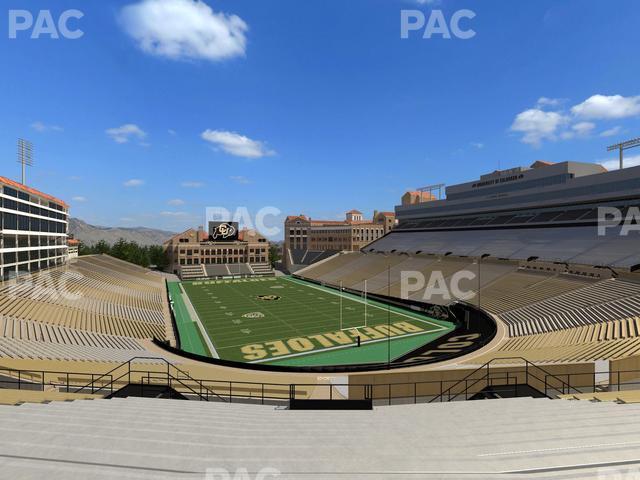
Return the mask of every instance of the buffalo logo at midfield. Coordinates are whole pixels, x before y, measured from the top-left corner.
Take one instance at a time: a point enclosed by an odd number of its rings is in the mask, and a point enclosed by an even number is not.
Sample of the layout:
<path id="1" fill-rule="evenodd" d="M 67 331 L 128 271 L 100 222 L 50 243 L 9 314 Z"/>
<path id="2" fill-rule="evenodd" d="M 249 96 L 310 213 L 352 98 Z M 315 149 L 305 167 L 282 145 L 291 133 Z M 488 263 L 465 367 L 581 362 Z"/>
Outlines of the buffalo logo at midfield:
<path id="1" fill-rule="evenodd" d="M 273 301 L 280 300 L 281 297 L 277 295 L 259 295 L 256 297 L 258 300 L 269 301 Z"/>
<path id="2" fill-rule="evenodd" d="M 211 235 L 214 240 L 219 238 L 226 239 L 232 237 L 236 234 L 236 230 L 235 226 L 229 223 L 222 223 L 216 226 Z"/>

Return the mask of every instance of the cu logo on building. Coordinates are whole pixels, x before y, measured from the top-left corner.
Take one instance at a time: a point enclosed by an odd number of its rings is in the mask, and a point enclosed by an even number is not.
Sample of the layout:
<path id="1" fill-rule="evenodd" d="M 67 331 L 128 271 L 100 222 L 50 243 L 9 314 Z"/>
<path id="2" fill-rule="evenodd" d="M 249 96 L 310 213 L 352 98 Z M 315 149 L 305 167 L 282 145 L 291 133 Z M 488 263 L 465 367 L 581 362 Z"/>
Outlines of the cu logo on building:
<path id="1" fill-rule="evenodd" d="M 221 238 L 224 239 L 229 238 L 234 236 L 236 232 L 236 228 L 231 224 L 227 223 L 223 223 L 214 228 L 212 235 L 213 239 Z"/>

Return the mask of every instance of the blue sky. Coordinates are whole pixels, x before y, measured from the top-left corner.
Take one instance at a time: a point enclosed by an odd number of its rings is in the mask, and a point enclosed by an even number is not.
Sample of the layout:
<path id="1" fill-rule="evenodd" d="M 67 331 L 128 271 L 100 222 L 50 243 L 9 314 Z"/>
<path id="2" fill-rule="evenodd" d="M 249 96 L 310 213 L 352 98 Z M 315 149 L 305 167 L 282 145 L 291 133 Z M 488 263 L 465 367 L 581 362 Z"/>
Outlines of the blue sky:
<path id="1" fill-rule="evenodd" d="M 536 160 L 603 162 L 612 157 L 604 147 L 616 141 L 640 135 L 639 9 L 634 0 L 603 1 L 341 0 L 306 1 L 294 0 L 206 0 L 206 4 L 190 0 L 60 1 L 10 0 L 4 3 L 0 51 L 4 66 L 0 82 L 0 153 L 4 163 L 0 175 L 18 179 L 20 166 L 15 163 L 15 141 L 20 136 L 35 143 L 37 166 L 28 172 L 28 184 L 69 201 L 74 216 L 99 225 L 146 226 L 178 230 L 202 223 L 206 206 L 245 207 L 253 214 L 266 205 L 280 209 L 283 215 L 305 213 L 315 218 L 335 219 L 353 207 L 370 216 L 373 210 L 392 210 L 405 190 L 435 183 L 458 183 L 495 169 L 529 164 Z M 29 38 L 30 30 L 8 38 L 8 9 L 50 10 L 55 19 L 66 9 L 82 10 L 83 17 L 68 24 L 85 32 L 80 39 Z M 419 9 L 427 18 L 435 8 L 449 20 L 458 9 L 472 10 L 476 15 L 460 24 L 477 32 L 472 39 L 423 38 L 423 30 L 400 38 L 401 9 Z M 629 151 L 629 162 L 640 162 L 640 156 Z"/>

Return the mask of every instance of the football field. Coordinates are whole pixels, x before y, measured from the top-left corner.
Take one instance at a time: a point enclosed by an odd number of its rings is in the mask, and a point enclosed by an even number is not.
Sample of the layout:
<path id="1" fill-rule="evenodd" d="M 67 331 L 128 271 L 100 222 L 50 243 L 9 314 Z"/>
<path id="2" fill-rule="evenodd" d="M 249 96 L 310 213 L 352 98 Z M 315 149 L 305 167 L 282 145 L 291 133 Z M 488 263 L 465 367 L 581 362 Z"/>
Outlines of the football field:
<path id="1" fill-rule="evenodd" d="M 182 282 L 182 289 L 186 295 L 181 295 L 187 307 L 180 309 L 182 315 L 190 315 L 187 320 L 178 321 L 181 340 L 183 336 L 180 324 L 192 326 L 190 336 L 197 343 L 199 336 L 192 333 L 199 321 L 210 341 L 207 347 L 182 344 L 184 350 L 197 352 L 214 350 L 212 354 L 226 360 L 287 365 L 311 365 L 385 362 L 390 355 L 395 358 L 453 330 L 453 324 L 427 317 L 416 312 L 399 309 L 368 299 L 288 277 Z M 358 337 L 362 346 L 357 346 Z"/>

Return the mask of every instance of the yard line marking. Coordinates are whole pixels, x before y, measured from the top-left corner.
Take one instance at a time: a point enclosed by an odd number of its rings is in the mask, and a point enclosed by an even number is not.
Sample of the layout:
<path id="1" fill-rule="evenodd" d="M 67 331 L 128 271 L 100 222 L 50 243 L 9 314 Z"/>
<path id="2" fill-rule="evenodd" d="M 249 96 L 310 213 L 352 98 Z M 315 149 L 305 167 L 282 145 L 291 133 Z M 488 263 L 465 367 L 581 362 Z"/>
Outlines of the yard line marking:
<path id="1" fill-rule="evenodd" d="M 337 296 L 354 305 L 363 305 L 364 301 L 353 295 L 337 292 L 285 277 L 286 278 L 274 279 L 267 283 L 283 285 L 287 305 L 278 305 L 278 302 L 259 302 L 254 298 L 260 291 L 260 283 L 238 285 L 234 282 L 225 282 L 217 286 L 224 289 L 217 296 L 224 299 L 223 305 L 233 312 L 241 312 L 249 308 L 257 308 L 265 312 L 271 318 L 256 322 L 248 320 L 241 325 L 231 323 L 231 319 L 224 316 L 218 305 L 214 305 L 205 289 L 194 284 L 193 292 L 194 296 L 199 307 L 198 311 L 207 321 L 203 322 L 209 341 L 214 340 L 219 353 L 229 352 L 229 358 L 235 358 L 239 348 L 251 343 L 266 343 L 272 341 L 284 341 L 295 336 L 306 336 L 329 331 L 335 322 L 334 314 L 325 310 L 331 299 Z M 392 322 L 409 321 L 424 327 L 425 331 L 410 333 L 391 338 L 392 342 L 407 338 L 436 334 L 450 328 L 424 318 L 419 313 L 405 312 L 392 308 L 390 312 L 392 316 Z M 334 350 L 345 350 L 354 346 L 350 344 L 316 349 L 306 352 L 293 352 L 286 355 L 255 360 L 247 363 L 273 362 L 283 359 L 319 354 Z M 389 308 L 370 300 L 367 304 L 375 312 L 388 312 Z M 365 341 L 365 345 L 389 342 L 389 337 Z M 250 339 L 240 330 L 250 326 L 251 332 Z M 311 289 L 320 290 L 315 294 L 305 295 Z M 295 323 L 296 318 L 303 320 L 301 326 Z M 374 325 L 386 324 L 386 320 Z M 300 309 L 290 307 L 300 305 Z M 292 295 L 286 295 L 290 291 Z"/>
<path id="2" fill-rule="evenodd" d="M 439 328 L 434 332 L 445 330 L 448 328 L 434 323 L 426 319 L 411 315 L 407 313 L 392 310 L 391 312 L 394 314 L 406 317 L 415 320 L 430 324 Z M 331 289 L 327 289 L 323 288 L 313 285 L 305 285 L 309 288 L 314 288 L 333 295 L 339 296 L 343 296 L 345 299 L 353 301 L 357 303 L 365 303 L 361 299 L 344 296 L 342 292 L 335 292 Z M 387 308 L 374 304 L 369 303 L 368 305 L 382 310 L 387 311 Z M 283 279 L 291 282 L 300 284 L 299 281 L 294 280 L 286 277 L 282 277 Z"/>
<path id="3" fill-rule="evenodd" d="M 274 316 L 288 327 L 299 335 L 302 335 L 302 332 L 301 332 L 297 329 L 278 316 L 274 313 L 272 313 Z M 256 306 L 260 306 L 260 304 L 256 302 L 253 298 L 249 297 L 250 302 Z M 235 293 L 236 291 L 234 288 L 230 286 L 230 287 Z M 241 296 L 245 296 L 242 293 Z"/>

